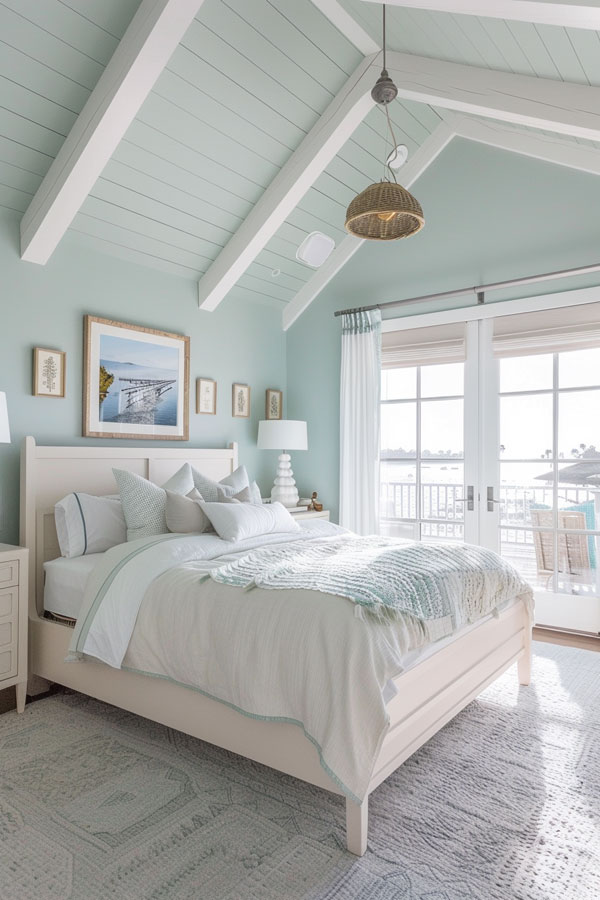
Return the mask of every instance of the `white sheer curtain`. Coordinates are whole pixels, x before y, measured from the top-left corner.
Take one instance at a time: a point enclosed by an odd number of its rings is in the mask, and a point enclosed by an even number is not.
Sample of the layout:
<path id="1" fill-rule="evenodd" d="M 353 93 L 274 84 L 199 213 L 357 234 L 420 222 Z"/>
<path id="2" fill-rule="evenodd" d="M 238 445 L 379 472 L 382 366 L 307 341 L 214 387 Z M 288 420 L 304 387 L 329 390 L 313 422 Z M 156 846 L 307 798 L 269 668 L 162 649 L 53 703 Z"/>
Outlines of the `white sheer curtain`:
<path id="1" fill-rule="evenodd" d="M 381 315 L 379 309 L 343 315 L 342 324 L 341 394 L 340 419 L 340 524 L 360 534 L 373 534 L 378 532 L 379 490 L 380 412 L 381 354 Z"/>

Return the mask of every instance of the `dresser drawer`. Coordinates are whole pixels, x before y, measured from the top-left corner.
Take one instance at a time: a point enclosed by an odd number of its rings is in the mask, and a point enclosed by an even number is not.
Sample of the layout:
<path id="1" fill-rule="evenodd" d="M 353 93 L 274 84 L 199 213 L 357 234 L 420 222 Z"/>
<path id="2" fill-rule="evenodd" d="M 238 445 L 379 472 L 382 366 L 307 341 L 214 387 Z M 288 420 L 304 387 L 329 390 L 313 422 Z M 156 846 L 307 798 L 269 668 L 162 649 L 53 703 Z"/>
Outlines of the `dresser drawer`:
<path id="1" fill-rule="evenodd" d="M 3 650 L 0 647 L 0 684 L 2 679 L 6 679 L 15 676 L 17 673 L 17 654 L 14 648 Z"/>
<path id="2" fill-rule="evenodd" d="M 19 560 L 12 560 L 0 563 L 0 589 L 19 584 Z"/>
<path id="3" fill-rule="evenodd" d="M 0 588 L 0 621 L 6 617 L 9 616 L 16 618 L 18 614 L 18 597 L 19 591 L 18 587 L 14 587 L 6 589 Z"/>
<path id="4" fill-rule="evenodd" d="M 16 630 L 12 621 L 7 621 L 0 624 L 0 652 L 3 652 L 6 646 L 12 644 L 16 636 Z"/>

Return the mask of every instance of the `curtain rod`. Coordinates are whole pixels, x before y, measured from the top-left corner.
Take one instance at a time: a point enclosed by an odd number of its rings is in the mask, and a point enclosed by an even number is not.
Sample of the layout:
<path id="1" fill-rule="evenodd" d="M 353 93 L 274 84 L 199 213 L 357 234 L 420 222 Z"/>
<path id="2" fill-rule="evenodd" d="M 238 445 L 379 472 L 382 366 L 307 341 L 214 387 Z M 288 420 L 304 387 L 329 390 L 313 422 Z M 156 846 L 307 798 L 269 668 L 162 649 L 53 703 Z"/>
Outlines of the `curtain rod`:
<path id="1" fill-rule="evenodd" d="M 476 294 L 478 304 L 483 304 L 485 300 L 485 293 L 508 287 L 514 287 L 567 277 L 592 273 L 600 270 L 600 263 L 587 266 L 556 271 L 544 274 L 509 280 L 483 285 L 435 293 L 406 299 L 335 311 L 333 316 L 337 316 L 359 312 L 396 307 L 406 304 L 425 302 L 431 300 L 455 297 L 467 294 Z"/>

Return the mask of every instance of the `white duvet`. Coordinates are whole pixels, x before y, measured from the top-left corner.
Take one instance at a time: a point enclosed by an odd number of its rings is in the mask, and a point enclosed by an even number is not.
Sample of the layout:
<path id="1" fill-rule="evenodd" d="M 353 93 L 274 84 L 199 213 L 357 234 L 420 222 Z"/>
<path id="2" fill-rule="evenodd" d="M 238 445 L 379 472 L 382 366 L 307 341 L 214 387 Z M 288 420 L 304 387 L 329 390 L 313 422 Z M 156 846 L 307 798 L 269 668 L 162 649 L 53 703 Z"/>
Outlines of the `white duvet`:
<path id="1" fill-rule="evenodd" d="M 388 680 L 399 673 L 409 652 L 427 643 L 424 625 L 409 615 L 387 622 L 357 614 L 357 606 L 343 597 L 306 590 L 268 590 L 256 588 L 250 592 L 204 578 L 205 573 L 267 543 L 314 539 L 343 532 L 338 526 L 319 520 L 302 522 L 302 534 L 272 535 L 233 545 L 213 535 L 172 535 L 142 539 L 111 549 L 91 575 L 71 646 L 71 659 L 89 655 L 113 666 L 167 678 L 228 704 L 249 716 L 297 723 L 318 748 L 322 765 L 348 797 L 361 801 L 365 795 L 379 749 L 389 725 L 384 696 Z"/>

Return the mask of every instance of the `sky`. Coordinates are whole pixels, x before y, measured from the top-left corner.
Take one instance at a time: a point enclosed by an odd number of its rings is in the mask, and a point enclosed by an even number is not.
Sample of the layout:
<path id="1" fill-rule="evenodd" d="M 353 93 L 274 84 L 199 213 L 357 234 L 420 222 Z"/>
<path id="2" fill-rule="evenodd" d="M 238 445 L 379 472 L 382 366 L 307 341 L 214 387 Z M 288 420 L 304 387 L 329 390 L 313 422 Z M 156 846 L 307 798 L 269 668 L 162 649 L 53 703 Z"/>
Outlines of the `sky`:
<path id="1" fill-rule="evenodd" d="M 123 363 L 130 363 L 149 368 L 159 368 L 177 372 L 178 366 L 179 352 L 176 347 L 168 347 L 158 344 L 106 335 L 100 335 L 100 359 Z"/>

